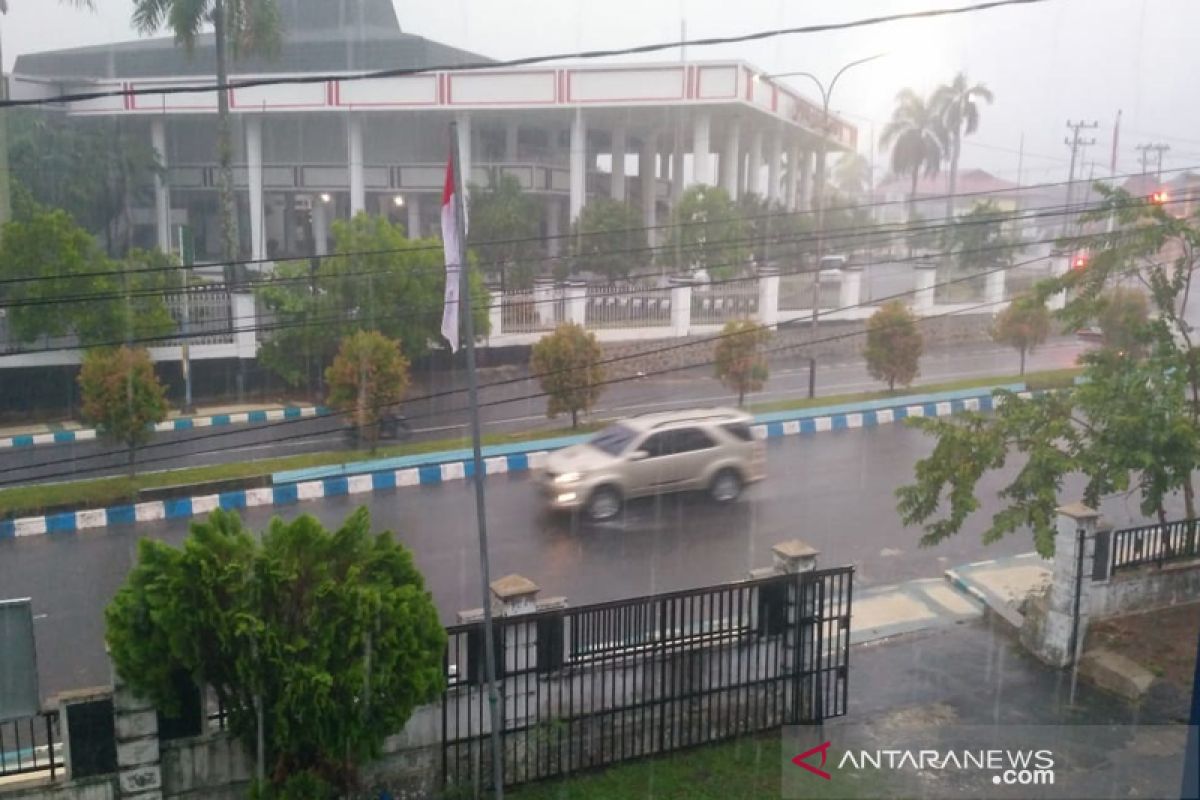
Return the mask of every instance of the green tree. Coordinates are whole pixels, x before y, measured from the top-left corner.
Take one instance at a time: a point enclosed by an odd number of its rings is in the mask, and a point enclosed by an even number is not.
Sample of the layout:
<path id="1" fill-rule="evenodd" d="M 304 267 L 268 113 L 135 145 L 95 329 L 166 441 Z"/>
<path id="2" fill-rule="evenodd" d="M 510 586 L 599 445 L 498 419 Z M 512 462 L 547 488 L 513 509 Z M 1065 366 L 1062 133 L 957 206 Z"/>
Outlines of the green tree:
<path id="1" fill-rule="evenodd" d="M 541 237 L 542 205 L 536 198 L 525 192 L 516 177 L 501 174 L 489 189 L 471 186 L 469 216 L 471 239 L 489 244 L 473 245 L 486 273 L 498 277 L 501 290 L 531 287 L 544 256 L 544 250 Z"/>
<path id="2" fill-rule="evenodd" d="M 336 244 L 334 253 L 315 264 L 281 263 L 271 279 L 255 288 L 258 296 L 276 318 L 277 326 L 259 350 L 264 365 L 294 387 L 308 382 L 311 392 L 316 378 L 332 360 L 339 340 L 354 331 L 375 330 L 399 342 L 402 350 L 410 359 L 427 354 L 431 342 L 439 340 L 444 297 L 445 269 L 440 240 L 407 238 L 402 227 L 394 225 L 384 218 L 360 214 L 348 221 L 340 220 L 332 225 Z M 470 275 L 475 330 L 480 337 L 487 334 L 490 299 L 479 272 L 473 268 Z"/>
<path id="3" fill-rule="evenodd" d="M 402 400 L 409 383 L 409 363 L 402 353 L 399 343 L 384 336 L 376 331 L 360 331 L 349 335 L 342 340 L 338 353 L 326 374 L 329 395 L 328 402 L 332 407 L 349 415 L 361 438 L 374 453 L 380 434 L 379 422 L 381 413 Z"/>
<path id="4" fill-rule="evenodd" d="M 894 391 L 896 383 L 908 386 L 919 375 L 919 360 L 923 350 L 924 341 L 917 324 L 917 319 L 901 301 L 893 300 L 882 305 L 868 320 L 866 345 L 864 351 L 869 374 L 876 379 L 887 382 L 889 391 Z"/>
<path id="5" fill-rule="evenodd" d="M 730 321 L 725 325 L 715 347 L 714 357 L 715 375 L 726 387 L 738 394 L 738 406 L 743 406 L 746 393 L 762 390 L 769 376 L 768 362 L 761 349 L 771 340 L 771 330 L 751 321 Z"/>
<path id="6" fill-rule="evenodd" d="M 83 418 L 96 427 L 102 437 L 127 447 L 130 476 L 135 473 L 137 448 L 153 437 L 153 425 L 165 419 L 168 411 L 165 389 L 155 374 L 153 364 L 146 349 L 121 347 L 89 350 L 85 355 L 78 378 L 81 391 Z"/>
<path id="7" fill-rule="evenodd" d="M 215 510 L 205 522 L 194 522 L 182 548 L 145 538 L 139 544 L 137 562 L 106 611 L 106 638 L 117 673 L 130 687 L 168 714 L 180 711 L 175 677 L 184 674 L 198 685 L 211 687 L 229 714 L 229 727 L 252 755 L 255 751 L 261 711 L 265 772 L 274 787 L 319 781 L 344 796 L 355 787 L 357 766 L 379 755 L 385 738 L 400 731 L 417 706 L 434 700 L 442 688 L 445 635 L 431 597 L 409 551 L 388 533 L 372 534 L 367 509 L 361 506 L 335 531 L 326 530 L 316 518 L 305 514 L 287 523 L 275 517 L 259 541 L 233 512 Z"/>
<path id="8" fill-rule="evenodd" d="M 894 174 L 910 176 L 911 184 L 909 203 L 909 218 L 914 217 L 918 179 L 923 171 L 927 177 L 938 174 L 947 145 L 947 137 L 944 125 L 937 106 L 931 101 L 927 101 L 910 89 L 903 89 L 896 97 L 896 106 L 891 119 L 882 132 L 880 139 L 880 149 L 891 148 L 891 169 Z"/>
<path id="9" fill-rule="evenodd" d="M 959 162 L 963 138 L 976 132 L 979 124 L 981 103 L 991 104 L 995 97 L 984 83 L 971 84 L 965 73 L 959 71 L 951 83 L 940 86 L 934 93 L 932 103 L 941 120 L 946 135 L 947 155 L 950 170 L 948 192 L 946 200 L 946 219 L 952 218 L 956 191 Z"/>
<path id="10" fill-rule="evenodd" d="M 18 220 L 7 223 L 0 234 L 0 278 L 12 282 L 6 289 L 10 330 L 18 341 L 31 342 L 42 336 L 59 337 L 74 333 L 84 347 L 136 341 L 169 334 L 175 328 L 162 295 L 179 277 L 171 258 L 155 251 L 132 251 L 123 263 L 106 259 L 93 238 L 62 209 L 48 209 L 18 197 Z"/>
<path id="11" fill-rule="evenodd" d="M 754 193 L 744 193 L 739 196 L 736 206 L 736 213 L 743 222 L 749 261 L 761 265 L 779 265 L 788 270 L 796 270 L 796 264 L 816 252 L 816 242 L 812 234 L 816 230 L 813 215 L 789 213 L 783 203 L 770 201 Z M 827 214 L 827 230 L 835 227 L 828 222 L 831 216 Z"/>
<path id="12" fill-rule="evenodd" d="M 1096 310 L 1097 322 L 1103 337 L 1104 346 L 1131 356 L 1140 357 L 1144 352 L 1148 333 L 1149 309 L 1146 295 L 1142 290 L 1116 286 L 1097 298 Z"/>
<path id="13" fill-rule="evenodd" d="M 988 201 L 976 204 L 968 213 L 954 219 L 941 235 L 941 247 L 951 258 L 959 278 L 965 279 L 960 285 L 968 285 L 977 293 L 982 290 L 987 281 L 985 273 L 1008 268 L 1022 248 L 1018 242 L 1010 236 L 1006 228 L 1007 216 L 993 203 Z"/>
<path id="14" fill-rule="evenodd" d="M 704 269 L 713 279 L 724 279 L 736 274 L 746 266 L 751 251 L 747 226 L 736 205 L 725 191 L 718 187 L 698 185 L 684 192 L 673 212 L 671 234 L 674 251 L 680 259 L 678 268 Z"/>
<path id="15" fill-rule="evenodd" d="M 1140 496 L 1141 513 L 1166 521 L 1166 498 L 1181 492 L 1189 519 L 1196 515 L 1193 478 L 1200 454 L 1200 368 L 1190 329 L 1180 310 L 1196 269 L 1200 238 L 1195 219 L 1176 219 L 1160 208 L 1100 186 L 1105 203 L 1087 221 L 1102 221 L 1112 214 L 1119 223 L 1113 233 L 1097 235 L 1087 248 L 1092 254 L 1088 267 L 1039 285 L 1041 297 L 1066 290 L 1071 298 L 1060 315 L 1067 329 L 1075 329 L 1096 317 L 1111 286 L 1131 274 L 1146 286 L 1154 313 L 1144 330 L 1145 357 L 1133 360 L 1107 348 L 1082 355 L 1083 384 L 1023 401 L 1010 393 L 999 393 L 1003 401 L 992 415 L 968 413 L 952 420 L 922 419 L 913 423 L 937 439 L 932 454 L 916 464 L 914 483 L 897 490 L 898 510 L 905 524 L 924 526 L 923 543 L 933 545 L 958 532 L 978 506 L 977 483 L 988 472 L 1004 468 L 1011 459 L 1020 465 L 1014 478 L 999 492 L 1005 506 L 992 517 L 982 536 L 990 543 L 1020 528 L 1028 528 L 1040 553 L 1052 554 L 1058 494 L 1068 477 L 1078 475 L 1085 479 L 1084 501 L 1095 507 L 1106 494 L 1134 489 Z"/>
<path id="16" fill-rule="evenodd" d="M 867 158 L 856 152 L 847 152 L 840 157 L 833 171 L 833 185 L 841 193 L 851 200 L 860 200 L 868 195 L 872 185 L 871 163 Z"/>
<path id="17" fill-rule="evenodd" d="M 547 417 L 553 419 L 562 413 L 570 413 L 573 428 L 578 427 L 578 413 L 591 410 L 603 390 L 604 370 L 600 363 L 603 353 L 594 335 L 576 323 L 563 323 L 554 332 L 543 337 L 532 347 L 531 370 L 538 379 L 542 390 L 548 397 Z"/>
<path id="18" fill-rule="evenodd" d="M 992 333 L 993 340 L 998 343 L 1010 346 L 1019 351 L 1020 359 L 1020 375 L 1025 375 L 1026 354 L 1032 352 L 1045 341 L 1049 334 L 1051 325 L 1051 315 L 1041 297 L 1024 296 L 1015 299 L 995 317 Z"/>
<path id="19" fill-rule="evenodd" d="M 597 198 L 587 203 L 573 226 L 571 243 L 572 271 L 598 273 L 611 282 L 627 277 L 634 266 L 649 263 L 651 256 L 646 250 L 647 237 L 639 212 L 627 204 L 607 198 Z"/>
<path id="20" fill-rule="evenodd" d="M 273 56 L 279 51 L 282 34 L 278 0 L 134 0 L 132 24 L 142 34 L 151 35 L 168 26 L 177 40 L 190 54 L 203 28 L 209 24 L 213 25 L 217 85 L 229 83 L 229 58 L 257 54 Z M 223 259 L 230 264 L 237 260 L 239 252 L 232 164 L 233 147 L 228 92 L 218 92 L 217 148 Z M 241 278 L 230 266 L 226 275 L 231 282 Z"/>

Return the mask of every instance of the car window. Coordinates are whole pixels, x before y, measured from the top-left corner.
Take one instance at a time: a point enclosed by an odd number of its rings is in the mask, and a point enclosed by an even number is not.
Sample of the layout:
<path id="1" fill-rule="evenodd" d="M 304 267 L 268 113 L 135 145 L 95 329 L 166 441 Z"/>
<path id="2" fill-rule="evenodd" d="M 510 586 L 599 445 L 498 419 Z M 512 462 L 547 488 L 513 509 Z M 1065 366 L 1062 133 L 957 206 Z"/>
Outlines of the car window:
<path id="1" fill-rule="evenodd" d="M 722 429 L 739 440 L 746 441 L 752 441 L 753 435 L 750 427 L 747 423 L 729 423 L 722 426 Z"/>
<path id="2" fill-rule="evenodd" d="M 711 437 L 701 429 L 690 428 L 674 431 L 676 442 L 675 452 L 683 453 L 701 450 L 713 447 L 715 443 Z"/>
<path id="3" fill-rule="evenodd" d="M 628 445 L 632 442 L 636 435 L 635 431 L 625 426 L 618 424 L 614 424 L 603 429 L 590 439 L 588 443 L 592 446 L 610 455 L 617 455 L 624 451 Z"/>
<path id="4" fill-rule="evenodd" d="M 670 454 L 674 450 L 671 432 L 662 432 L 653 434 L 645 439 L 639 448 L 647 453 L 649 458 L 654 458 Z"/>

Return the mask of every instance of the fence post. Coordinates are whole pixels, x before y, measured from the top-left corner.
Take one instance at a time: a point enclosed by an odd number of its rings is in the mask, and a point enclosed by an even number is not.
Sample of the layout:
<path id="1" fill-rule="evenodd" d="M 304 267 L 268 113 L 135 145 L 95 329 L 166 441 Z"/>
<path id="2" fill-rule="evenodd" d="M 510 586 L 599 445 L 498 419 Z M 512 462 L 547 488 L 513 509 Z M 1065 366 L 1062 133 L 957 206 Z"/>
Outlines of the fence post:
<path id="1" fill-rule="evenodd" d="M 1091 603 L 1091 587 L 1094 564 L 1096 533 L 1101 524 L 1100 513 L 1080 502 L 1058 508 L 1051 582 L 1042 608 L 1036 608 L 1026 616 L 1026 623 L 1021 632 L 1022 639 L 1041 659 L 1052 666 L 1061 668 L 1075 663 L 1085 638 Z"/>
<path id="2" fill-rule="evenodd" d="M 671 278 L 671 332 L 673 337 L 685 337 L 689 335 L 692 306 L 692 282 L 689 277 Z"/>
<path id="3" fill-rule="evenodd" d="M 772 548 L 774 559 L 774 568 L 776 572 L 784 574 L 795 574 L 813 571 L 817 568 L 817 558 L 820 552 L 802 540 L 794 539 L 776 544 Z"/>
<path id="4" fill-rule="evenodd" d="M 778 324 L 779 316 L 779 301 L 780 279 L 779 271 L 772 267 L 765 267 L 759 268 L 757 281 L 758 291 L 758 320 L 760 325 L 769 328 L 773 328 Z"/>
<path id="5" fill-rule="evenodd" d="M 915 290 L 913 304 L 913 308 L 917 315 L 926 315 L 932 312 L 935 302 L 935 288 L 937 272 L 936 264 L 918 264 L 914 267 L 915 283 Z"/>
<path id="6" fill-rule="evenodd" d="M 231 304 L 232 326 L 235 332 L 234 341 L 238 359 L 254 359 L 257 354 L 257 340 L 256 336 L 257 320 L 255 297 L 252 293 L 236 293 L 231 295 Z"/>
<path id="7" fill-rule="evenodd" d="M 489 306 L 488 311 L 489 328 L 488 337 L 496 337 L 503 334 L 503 306 L 505 298 L 498 284 L 492 283 L 488 285 Z"/>
<path id="8" fill-rule="evenodd" d="M 1000 310 L 996 307 L 1004 302 L 1006 291 L 1006 279 L 1007 271 L 1003 269 L 997 269 L 990 272 L 986 275 L 985 297 L 985 301 L 989 306 L 990 310 L 994 312 Z"/>
<path id="9" fill-rule="evenodd" d="M 135 797 L 139 800 L 155 800 L 162 797 L 162 780 L 158 720 L 158 715 L 152 704 L 136 695 L 113 669 L 114 691 L 113 700 L 117 763 L 119 772 L 119 796 L 124 797 Z"/>
<path id="10" fill-rule="evenodd" d="M 566 321 L 586 327 L 587 291 L 587 284 L 581 281 L 570 281 L 565 284 L 565 291 Z"/>
<path id="11" fill-rule="evenodd" d="M 1066 274 L 1068 267 L 1068 259 L 1065 257 L 1056 257 L 1052 259 L 1052 271 L 1053 277 L 1057 278 Z M 1054 311 L 1063 309 L 1066 302 L 1066 291 L 1064 290 L 1051 295 L 1049 299 L 1047 305 L 1050 310 Z"/>
<path id="12" fill-rule="evenodd" d="M 535 316 L 539 323 L 547 321 L 555 323 L 555 303 L 556 281 L 552 278 L 537 278 L 534 282 L 533 293 Z"/>
<path id="13" fill-rule="evenodd" d="M 840 271 L 839 308 L 844 309 L 851 309 L 859 306 L 861 302 L 863 269 L 859 265 L 846 265 Z"/>

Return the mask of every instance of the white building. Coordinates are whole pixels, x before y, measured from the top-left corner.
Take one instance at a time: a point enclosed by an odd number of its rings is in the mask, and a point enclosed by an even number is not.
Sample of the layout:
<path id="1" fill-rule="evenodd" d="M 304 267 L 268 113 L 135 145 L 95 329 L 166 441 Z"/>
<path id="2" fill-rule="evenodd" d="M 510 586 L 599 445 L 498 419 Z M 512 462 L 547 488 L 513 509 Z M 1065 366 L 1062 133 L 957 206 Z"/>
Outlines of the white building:
<path id="1" fill-rule="evenodd" d="M 499 173 L 512 175 L 545 203 L 546 234 L 564 233 L 590 197 L 606 195 L 638 204 L 647 225 L 661 224 L 673 201 L 690 182 L 720 185 L 733 195 L 749 191 L 783 202 L 791 209 L 804 207 L 822 118 L 820 107 L 741 62 L 698 61 L 639 64 L 600 62 L 454 71 L 456 65 L 488 63 L 487 58 L 402 32 L 390 0 L 280 0 L 285 30 L 283 48 L 274 60 L 246 59 L 235 64 L 232 79 L 323 77 L 318 81 L 232 89 L 228 95 L 235 122 L 235 182 L 238 187 L 242 256 L 257 259 L 325 253 L 331 220 L 365 210 L 406 222 L 411 235 L 436 234 L 449 121 L 458 120 L 463 156 L 471 182 L 486 187 Z M 187 224 L 194 231 L 199 261 L 218 260 L 216 93 L 152 93 L 61 104 L 67 115 L 116 118 L 154 143 L 167 170 L 156 191 L 156 207 L 137 210 L 143 243 L 170 247 L 172 225 Z M 81 92 L 163 89 L 211 84 L 215 71 L 214 40 L 205 34 L 190 54 L 168 37 L 20 56 L 12 75 L 13 98 L 49 98 Z M 855 148 L 855 127 L 834 116 L 830 121 L 829 150 Z M 356 72 L 419 67 L 420 74 L 385 79 L 351 80 Z"/>

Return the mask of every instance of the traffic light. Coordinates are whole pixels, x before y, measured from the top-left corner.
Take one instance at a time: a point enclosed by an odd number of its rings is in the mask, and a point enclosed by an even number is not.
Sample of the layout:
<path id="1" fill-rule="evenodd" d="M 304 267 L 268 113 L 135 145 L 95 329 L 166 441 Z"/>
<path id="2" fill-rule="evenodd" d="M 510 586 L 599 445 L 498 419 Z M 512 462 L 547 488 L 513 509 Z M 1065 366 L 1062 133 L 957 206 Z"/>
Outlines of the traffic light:
<path id="1" fill-rule="evenodd" d="M 1087 255 L 1083 253 L 1075 254 L 1075 256 L 1072 261 L 1072 270 L 1084 270 L 1087 266 Z"/>
<path id="2" fill-rule="evenodd" d="M 1164 190 L 1159 190 L 1152 193 L 1149 198 L 1151 203 L 1157 205 L 1162 205 L 1169 201 L 1169 194 Z"/>

